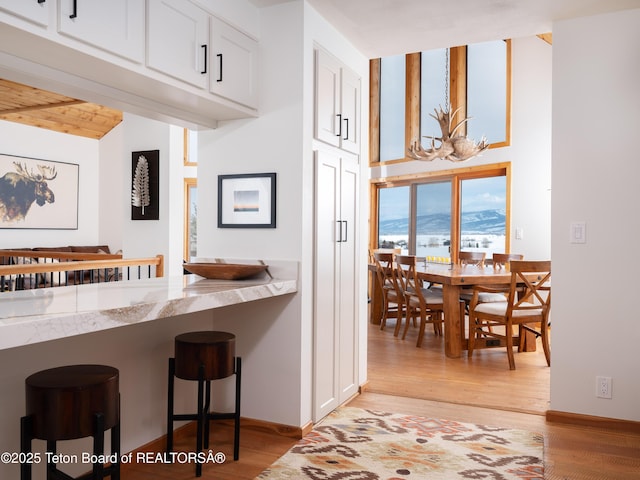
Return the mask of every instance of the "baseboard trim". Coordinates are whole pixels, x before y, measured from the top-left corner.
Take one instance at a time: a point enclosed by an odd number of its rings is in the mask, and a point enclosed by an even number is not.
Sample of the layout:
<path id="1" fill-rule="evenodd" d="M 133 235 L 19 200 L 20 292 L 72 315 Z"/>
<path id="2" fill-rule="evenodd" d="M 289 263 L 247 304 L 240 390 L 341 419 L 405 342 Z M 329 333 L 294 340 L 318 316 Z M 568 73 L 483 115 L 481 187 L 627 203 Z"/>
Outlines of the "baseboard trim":
<path id="1" fill-rule="evenodd" d="M 617 431 L 640 434 L 640 422 L 626 420 L 595 416 L 586 415 L 560 411 L 548 410 L 546 413 L 546 420 L 547 422 L 599 428 L 604 428 Z"/>

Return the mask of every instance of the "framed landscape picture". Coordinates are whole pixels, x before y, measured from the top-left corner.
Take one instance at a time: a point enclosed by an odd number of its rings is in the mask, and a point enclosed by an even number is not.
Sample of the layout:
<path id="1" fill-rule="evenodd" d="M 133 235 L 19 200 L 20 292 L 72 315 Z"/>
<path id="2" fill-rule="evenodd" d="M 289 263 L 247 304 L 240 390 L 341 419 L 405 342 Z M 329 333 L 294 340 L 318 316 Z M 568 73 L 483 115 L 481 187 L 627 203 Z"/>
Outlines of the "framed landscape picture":
<path id="1" fill-rule="evenodd" d="M 79 165 L 27 157 L 0 154 L 0 228 L 9 229 L 78 229 Z"/>
<path id="2" fill-rule="evenodd" d="M 260 174 L 250 174 L 218 175 L 218 228 L 276 228 L 276 173 L 262 173 Z"/>

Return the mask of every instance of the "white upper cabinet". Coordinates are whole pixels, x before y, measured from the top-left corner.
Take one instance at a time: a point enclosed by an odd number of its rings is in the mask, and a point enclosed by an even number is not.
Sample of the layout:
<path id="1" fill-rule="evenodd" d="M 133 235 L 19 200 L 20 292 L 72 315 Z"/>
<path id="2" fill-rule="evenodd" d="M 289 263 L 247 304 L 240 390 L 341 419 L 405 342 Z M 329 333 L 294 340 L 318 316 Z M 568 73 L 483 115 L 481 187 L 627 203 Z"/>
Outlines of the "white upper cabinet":
<path id="1" fill-rule="evenodd" d="M 142 63 L 144 59 L 145 0 L 59 0 L 58 17 L 58 30 L 60 34 L 64 35 L 133 61 Z"/>
<path id="2" fill-rule="evenodd" d="M 209 59 L 209 17 L 208 13 L 186 0 L 148 0 L 148 11 L 147 66 L 178 79 L 200 88 L 206 89 L 208 85 Z"/>
<path id="3" fill-rule="evenodd" d="M 333 56 L 319 48 L 316 52 L 315 79 L 315 135 L 317 139 L 353 153 L 360 154 L 360 97 L 361 93 L 360 78 Z"/>
<path id="4" fill-rule="evenodd" d="M 0 10 L 8 12 L 16 16 L 40 26 L 47 26 L 49 23 L 49 12 L 53 5 L 54 0 L 0 0 Z"/>
<path id="5" fill-rule="evenodd" d="M 210 92 L 249 107 L 257 109 L 258 99 L 258 42 L 212 15 L 211 20 L 211 61 Z"/>

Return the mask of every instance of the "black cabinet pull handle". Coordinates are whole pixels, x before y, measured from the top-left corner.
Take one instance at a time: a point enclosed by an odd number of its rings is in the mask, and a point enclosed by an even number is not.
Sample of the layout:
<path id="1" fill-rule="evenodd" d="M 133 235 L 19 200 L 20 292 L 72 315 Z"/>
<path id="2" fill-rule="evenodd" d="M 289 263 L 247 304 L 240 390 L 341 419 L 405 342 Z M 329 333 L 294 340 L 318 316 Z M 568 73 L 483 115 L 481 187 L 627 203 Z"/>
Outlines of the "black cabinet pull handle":
<path id="1" fill-rule="evenodd" d="M 343 220 L 345 228 L 344 229 L 344 240 L 343 238 L 342 242 L 347 242 L 348 240 L 348 234 L 347 236 L 348 230 L 348 222 Z"/>
<path id="2" fill-rule="evenodd" d="M 348 137 L 349 131 L 349 119 L 347 118 L 344 119 L 345 125 L 346 136 L 342 139 L 347 140 L 348 140 L 349 136 Z"/>
<path id="3" fill-rule="evenodd" d="M 219 60 L 219 75 L 217 81 L 217 82 L 221 82 L 223 79 L 223 54 L 217 54 L 217 56 Z"/>
<path id="4" fill-rule="evenodd" d="M 46 0 L 37 0 L 39 4 L 40 3 L 45 3 Z"/>
<path id="5" fill-rule="evenodd" d="M 336 233 L 336 239 L 337 237 L 336 243 L 338 243 L 342 242 L 342 221 L 338 220 L 339 221 L 336 221 L 338 231 Z"/>
<path id="6" fill-rule="evenodd" d="M 338 132 L 336 135 L 337 137 L 341 137 L 342 133 L 342 115 L 340 114 L 336 114 L 336 115 L 338 118 Z"/>
<path id="7" fill-rule="evenodd" d="M 73 13 L 68 17 L 71 19 L 73 19 L 77 17 L 77 0 L 73 0 Z"/>
<path id="8" fill-rule="evenodd" d="M 206 74 L 207 72 L 207 48 L 208 48 L 206 44 L 200 46 L 202 47 L 204 51 L 204 68 L 202 72 L 201 70 L 201 74 Z"/>

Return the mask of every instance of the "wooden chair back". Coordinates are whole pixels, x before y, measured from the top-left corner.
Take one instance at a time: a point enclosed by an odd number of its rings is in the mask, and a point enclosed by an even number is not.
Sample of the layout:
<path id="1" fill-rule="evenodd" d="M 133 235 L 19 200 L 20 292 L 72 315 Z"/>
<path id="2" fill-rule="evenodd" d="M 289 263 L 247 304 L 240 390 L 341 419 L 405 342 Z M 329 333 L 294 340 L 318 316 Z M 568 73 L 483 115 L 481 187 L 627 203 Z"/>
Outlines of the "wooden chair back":
<path id="1" fill-rule="evenodd" d="M 511 276 L 511 281 L 508 301 L 507 316 L 509 317 L 526 316 L 530 314 L 536 314 L 540 312 L 545 322 L 547 321 L 551 299 L 551 261 L 539 261 L 511 260 L 510 264 Z"/>
<path id="2" fill-rule="evenodd" d="M 394 253 L 375 251 L 371 254 L 376 268 L 376 273 L 379 283 L 384 290 L 391 290 L 400 293 L 397 283 L 394 265 Z"/>
<path id="3" fill-rule="evenodd" d="M 396 269 L 398 284 L 405 297 L 409 297 L 416 296 L 420 290 L 421 285 L 417 285 L 418 281 L 416 273 L 416 265 L 417 263 L 416 256 L 412 255 L 396 255 L 395 259 L 397 268 Z"/>
<path id="4" fill-rule="evenodd" d="M 470 265 L 475 266 L 484 267 L 484 263 L 486 258 L 486 252 L 464 251 L 460 251 L 458 255 L 458 265 Z"/>
<path id="5" fill-rule="evenodd" d="M 503 253 L 492 253 L 492 261 L 494 268 L 498 269 L 502 269 L 507 267 L 511 260 L 523 260 L 525 256 L 521 254 L 509 253 L 511 254 Z"/>

